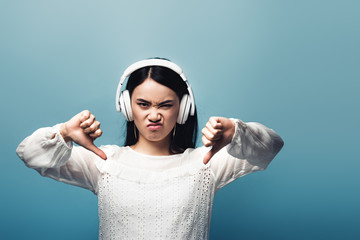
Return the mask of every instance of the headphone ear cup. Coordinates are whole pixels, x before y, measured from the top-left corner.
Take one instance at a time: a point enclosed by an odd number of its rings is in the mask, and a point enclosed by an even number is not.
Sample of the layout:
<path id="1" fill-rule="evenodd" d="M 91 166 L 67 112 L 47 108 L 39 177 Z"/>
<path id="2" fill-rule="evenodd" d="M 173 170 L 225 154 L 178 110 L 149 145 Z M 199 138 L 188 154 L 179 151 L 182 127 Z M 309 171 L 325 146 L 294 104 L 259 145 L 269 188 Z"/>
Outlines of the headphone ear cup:
<path id="1" fill-rule="evenodd" d="M 184 94 L 182 98 L 180 103 L 179 112 L 177 120 L 178 125 L 179 124 L 185 124 L 186 120 L 187 121 L 190 111 L 191 103 L 190 98 L 188 94 Z"/>
<path id="2" fill-rule="evenodd" d="M 133 121 L 133 116 L 131 106 L 131 102 L 130 95 L 128 90 L 124 90 L 123 92 L 122 90 L 119 101 L 120 103 L 120 109 L 124 116 L 127 121 Z"/>

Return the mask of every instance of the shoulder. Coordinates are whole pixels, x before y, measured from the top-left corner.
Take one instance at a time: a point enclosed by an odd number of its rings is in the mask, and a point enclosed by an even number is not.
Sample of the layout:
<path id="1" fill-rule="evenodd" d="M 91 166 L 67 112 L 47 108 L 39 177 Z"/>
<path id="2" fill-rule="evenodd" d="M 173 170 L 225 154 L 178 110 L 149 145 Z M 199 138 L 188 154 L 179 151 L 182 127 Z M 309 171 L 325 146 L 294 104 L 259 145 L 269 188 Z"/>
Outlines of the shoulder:
<path id="1" fill-rule="evenodd" d="M 189 148 L 184 151 L 184 153 L 182 153 L 182 158 L 184 162 L 198 162 L 202 164 L 203 163 L 203 159 L 205 155 L 210 149 L 210 148 L 203 146 L 195 148 Z"/>
<path id="2" fill-rule="evenodd" d="M 207 147 L 203 146 L 195 148 L 188 148 L 181 154 L 185 155 L 194 156 L 200 155 L 206 152 L 207 151 Z"/>
<path id="3" fill-rule="evenodd" d="M 127 151 L 127 147 L 115 145 L 101 145 L 99 148 L 106 154 L 107 158 L 107 160 L 104 160 L 99 157 L 96 158 L 96 164 L 99 169 L 100 170 L 101 170 L 106 166 L 110 164 L 116 160 L 117 159 L 121 158 L 122 155 Z"/>
<path id="4" fill-rule="evenodd" d="M 99 148 L 106 154 L 108 158 L 118 158 L 121 154 L 125 153 L 128 149 L 128 147 L 127 146 L 109 145 L 101 145 Z"/>

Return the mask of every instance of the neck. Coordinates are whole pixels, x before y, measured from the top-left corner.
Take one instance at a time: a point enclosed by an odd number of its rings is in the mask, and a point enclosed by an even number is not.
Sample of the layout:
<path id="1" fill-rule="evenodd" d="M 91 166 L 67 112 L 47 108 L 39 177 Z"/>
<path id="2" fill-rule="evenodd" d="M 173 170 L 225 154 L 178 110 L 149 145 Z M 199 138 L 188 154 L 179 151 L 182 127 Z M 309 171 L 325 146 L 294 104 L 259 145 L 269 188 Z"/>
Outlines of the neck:
<path id="1" fill-rule="evenodd" d="M 167 137 L 160 141 L 150 141 L 146 139 L 140 134 L 138 142 L 130 147 L 134 150 L 140 153 L 156 156 L 171 155 L 170 150 L 169 152 L 170 144 L 170 135 L 167 136 Z"/>

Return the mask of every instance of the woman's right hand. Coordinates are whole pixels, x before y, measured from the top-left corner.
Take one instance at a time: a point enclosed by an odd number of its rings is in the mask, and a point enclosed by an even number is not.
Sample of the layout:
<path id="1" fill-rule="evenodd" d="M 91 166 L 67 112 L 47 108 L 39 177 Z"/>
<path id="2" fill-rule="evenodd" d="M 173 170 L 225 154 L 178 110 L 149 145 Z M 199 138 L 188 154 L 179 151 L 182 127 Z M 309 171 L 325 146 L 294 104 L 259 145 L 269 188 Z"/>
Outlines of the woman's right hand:
<path id="1" fill-rule="evenodd" d="M 100 157 L 105 160 L 107 159 L 106 154 L 100 149 L 93 144 L 94 140 L 102 135 L 102 131 L 100 128 L 100 122 L 95 120 L 95 116 L 88 111 L 89 110 L 84 110 L 75 116 L 65 123 L 60 126 L 60 133 L 65 141 L 72 141 L 85 148 L 93 152 Z"/>

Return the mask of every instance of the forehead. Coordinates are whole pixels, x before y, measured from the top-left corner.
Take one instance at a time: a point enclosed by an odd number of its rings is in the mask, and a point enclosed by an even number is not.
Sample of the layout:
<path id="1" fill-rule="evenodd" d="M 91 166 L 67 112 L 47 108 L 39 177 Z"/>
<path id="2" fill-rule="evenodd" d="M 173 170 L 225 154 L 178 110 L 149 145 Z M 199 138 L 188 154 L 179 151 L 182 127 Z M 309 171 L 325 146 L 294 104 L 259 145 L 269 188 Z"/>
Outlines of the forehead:
<path id="1" fill-rule="evenodd" d="M 135 88 L 132 94 L 132 99 L 142 98 L 142 99 L 155 102 L 167 100 L 178 100 L 178 98 L 175 92 L 171 89 L 163 85 L 158 83 L 150 78 L 147 78 L 146 80 Z"/>

